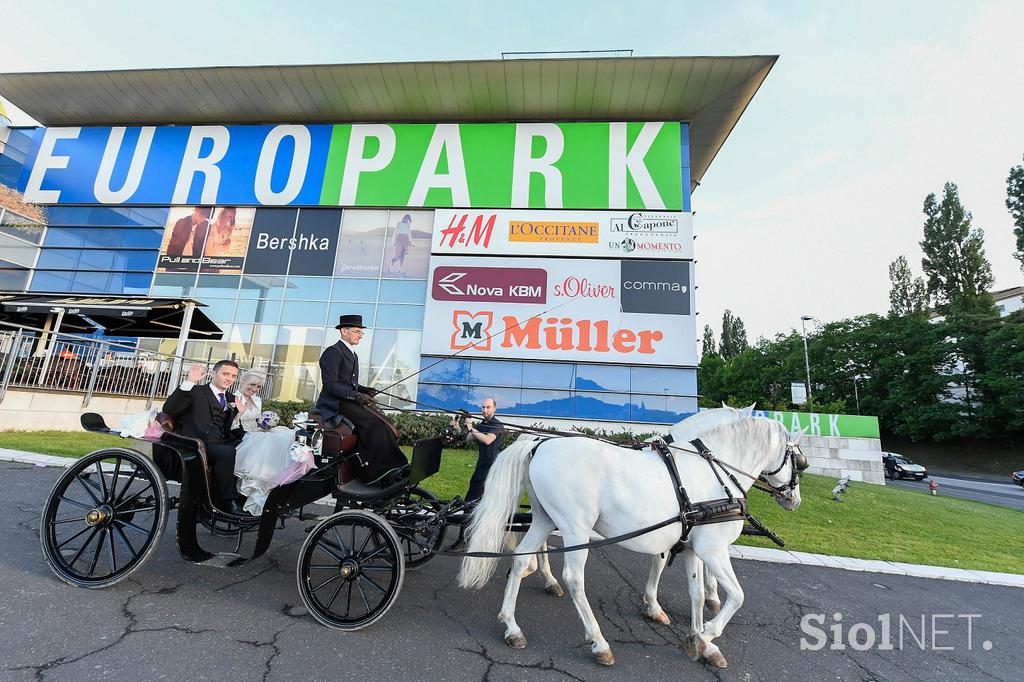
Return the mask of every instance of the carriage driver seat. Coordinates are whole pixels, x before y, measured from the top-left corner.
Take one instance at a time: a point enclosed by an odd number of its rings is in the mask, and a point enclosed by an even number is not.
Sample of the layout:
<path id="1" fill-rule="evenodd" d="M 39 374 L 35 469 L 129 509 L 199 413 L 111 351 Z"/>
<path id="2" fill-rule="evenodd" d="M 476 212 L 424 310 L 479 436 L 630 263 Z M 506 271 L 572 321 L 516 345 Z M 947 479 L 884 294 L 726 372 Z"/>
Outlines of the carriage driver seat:
<path id="1" fill-rule="evenodd" d="M 338 485 L 344 484 L 355 479 L 358 469 L 355 459 L 359 449 L 359 440 L 355 425 L 345 417 L 341 416 L 339 424 L 332 428 L 326 427 L 320 413 L 313 409 L 308 416 L 322 433 L 322 452 L 325 459 L 342 458 L 338 471 Z"/>

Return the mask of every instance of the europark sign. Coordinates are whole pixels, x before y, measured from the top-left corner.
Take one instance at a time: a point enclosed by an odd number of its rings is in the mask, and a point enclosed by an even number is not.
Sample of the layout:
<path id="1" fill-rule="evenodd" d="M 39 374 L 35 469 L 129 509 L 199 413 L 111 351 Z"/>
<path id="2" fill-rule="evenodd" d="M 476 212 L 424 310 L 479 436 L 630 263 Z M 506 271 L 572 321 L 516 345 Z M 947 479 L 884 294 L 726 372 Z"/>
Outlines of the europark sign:
<path id="1" fill-rule="evenodd" d="M 292 206 L 354 206 L 455 207 L 689 211 L 688 124 L 676 122 L 557 123 L 233 125 L 45 128 L 36 137 L 18 186 L 30 204 Z"/>
<path id="2" fill-rule="evenodd" d="M 806 435 L 837 437 L 870 438 L 876 439 L 881 438 L 877 416 L 808 413 L 800 412 L 765 411 L 755 410 L 752 414 L 775 420 L 783 424 L 791 433 L 796 434 L 807 428 Z"/>

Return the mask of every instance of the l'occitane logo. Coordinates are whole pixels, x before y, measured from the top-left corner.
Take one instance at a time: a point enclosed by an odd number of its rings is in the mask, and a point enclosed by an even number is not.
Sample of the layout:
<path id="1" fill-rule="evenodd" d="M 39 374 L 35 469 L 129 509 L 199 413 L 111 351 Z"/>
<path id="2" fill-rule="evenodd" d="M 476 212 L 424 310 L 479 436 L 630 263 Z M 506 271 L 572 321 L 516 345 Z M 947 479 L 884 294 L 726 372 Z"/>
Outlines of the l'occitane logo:
<path id="1" fill-rule="evenodd" d="M 509 242 L 549 242 L 572 243 L 598 243 L 599 235 L 599 224 L 595 222 L 553 222 L 509 221 Z"/>

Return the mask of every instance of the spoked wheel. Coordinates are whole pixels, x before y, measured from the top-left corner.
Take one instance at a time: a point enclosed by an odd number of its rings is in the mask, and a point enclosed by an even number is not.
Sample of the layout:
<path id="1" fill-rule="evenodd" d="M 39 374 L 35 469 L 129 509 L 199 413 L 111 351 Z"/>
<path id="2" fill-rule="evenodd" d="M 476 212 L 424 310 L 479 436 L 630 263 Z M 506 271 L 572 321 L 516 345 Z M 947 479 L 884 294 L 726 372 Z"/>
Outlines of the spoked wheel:
<path id="1" fill-rule="evenodd" d="M 404 551 L 406 568 L 413 570 L 423 565 L 436 556 L 443 545 L 445 534 L 442 528 L 433 538 L 423 525 L 438 513 L 443 506 L 433 494 L 419 487 L 413 487 L 395 502 L 394 506 L 386 511 L 384 515 L 398 535 Z"/>
<path id="2" fill-rule="evenodd" d="M 300 550 L 297 567 L 297 584 L 302 601 L 313 617 L 322 624 L 335 629 L 351 631 L 367 627 L 381 618 L 396 600 L 403 584 L 405 568 L 404 555 L 399 539 L 388 523 L 378 515 L 364 510 L 349 510 L 337 513 L 325 519 L 310 532 Z"/>
<path id="3" fill-rule="evenodd" d="M 121 581 L 147 560 L 155 550 L 164 531 L 169 507 L 165 480 L 156 465 L 145 456 L 134 450 L 115 448 L 94 452 L 77 461 L 59 478 L 51 492 L 42 513 L 40 535 L 45 558 L 49 566 L 62 581 L 77 587 L 103 588 Z"/>

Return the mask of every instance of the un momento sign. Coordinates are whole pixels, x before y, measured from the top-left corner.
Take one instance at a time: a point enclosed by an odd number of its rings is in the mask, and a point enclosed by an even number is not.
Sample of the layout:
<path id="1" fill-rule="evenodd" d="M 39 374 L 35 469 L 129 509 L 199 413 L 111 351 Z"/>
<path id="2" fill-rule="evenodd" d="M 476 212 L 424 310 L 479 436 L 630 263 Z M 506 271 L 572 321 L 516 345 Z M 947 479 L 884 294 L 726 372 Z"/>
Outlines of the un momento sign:
<path id="1" fill-rule="evenodd" d="M 696 338 L 691 261 L 507 258 L 434 256 L 431 260 L 421 352 L 428 355 L 448 355 L 454 352 L 473 357 L 688 366 L 696 366 Z"/>
<path id="2" fill-rule="evenodd" d="M 633 258 L 654 259 L 693 259 L 692 214 L 682 212 L 636 211 L 597 212 L 517 210 L 498 211 L 488 210 L 436 210 L 434 216 L 431 252 L 437 255 L 519 255 Z"/>
<path id="3" fill-rule="evenodd" d="M 37 132 L 19 184 L 27 202 L 43 204 L 297 206 L 357 206 L 626 209 L 631 210 L 689 210 L 689 159 L 681 156 L 689 135 L 686 124 L 674 122 L 612 123 L 585 123 L 236 125 L 48 128 Z"/>

